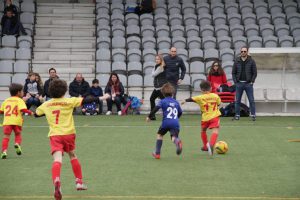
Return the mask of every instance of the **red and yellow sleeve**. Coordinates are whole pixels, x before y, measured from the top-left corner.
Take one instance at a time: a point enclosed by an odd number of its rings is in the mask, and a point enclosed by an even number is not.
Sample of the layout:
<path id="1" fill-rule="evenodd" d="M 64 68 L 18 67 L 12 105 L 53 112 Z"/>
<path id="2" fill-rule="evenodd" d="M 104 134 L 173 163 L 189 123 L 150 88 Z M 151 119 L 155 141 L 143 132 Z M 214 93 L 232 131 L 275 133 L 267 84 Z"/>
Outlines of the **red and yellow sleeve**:
<path id="1" fill-rule="evenodd" d="M 0 109 L 0 113 L 4 113 L 4 103 L 5 105 L 4 101 L 1 105 Z"/>
<path id="2" fill-rule="evenodd" d="M 73 97 L 71 98 L 72 102 L 71 100 L 73 107 L 78 107 L 82 106 L 82 104 L 83 98 L 81 97 Z"/>
<path id="3" fill-rule="evenodd" d="M 36 111 L 36 115 L 40 116 L 45 114 L 45 112 L 43 110 L 43 104 L 37 108 Z"/>

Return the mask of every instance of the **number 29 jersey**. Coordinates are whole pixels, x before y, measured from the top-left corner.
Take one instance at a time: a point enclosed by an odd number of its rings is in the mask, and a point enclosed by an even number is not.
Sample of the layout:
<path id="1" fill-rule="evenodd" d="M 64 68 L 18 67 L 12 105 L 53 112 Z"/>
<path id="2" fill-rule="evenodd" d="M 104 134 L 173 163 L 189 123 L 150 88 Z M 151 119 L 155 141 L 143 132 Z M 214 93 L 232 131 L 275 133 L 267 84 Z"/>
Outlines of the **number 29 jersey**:
<path id="1" fill-rule="evenodd" d="M 161 127 L 164 128 L 171 128 L 180 129 L 179 121 L 179 117 L 182 113 L 182 110 L 178 102 L 174 99 L 170 97 L 167 97 L 163 99 L 156 105 L 163 110 L 163 118 Z"/>
<path id="2" fill-rule="evenodd" d="M 3 125 L 13 125 L 22 126 L 23 122 L 23 118 L 22 115 L 21 110 L 26 109 L 27 109 L 26 105 L 24 101 L 24 100 L 19 97 L 14 96 L 6 99 L 2 104 L 0 110 L 1 111 L 5 114 L 4 115 Z"/>
<path id="3" fill-rule="evenodd" d="M 200 107 L 201 113 L 202 111 L 202 121 L 208 121 L 212 119 L 221 115 L 221 113 L 219 110 L 218 106 L 220 105 L 221 101 L 220 97 L 216 94 L 212 93 L 206 93 L 208 94 L 204 94 L 197 96 L 192 97 L 192 98 Z"/>
<path id="4" fill-rule="evenodd" d="M 76 132 L 74 124 L 73 115 L 73 109 L 76 107 L 82 106 L 81 105 L 83 99 L 81 98 L 74 97 L 70 98 L 54 98 L 50 100 L 45 102 L 40 106 L 37 108 L 36 113 L 39 116 L 44 114 L 46 116 L 49 126 L 49 132 L 48 136 L 63 135 L 75 134 Z"/>

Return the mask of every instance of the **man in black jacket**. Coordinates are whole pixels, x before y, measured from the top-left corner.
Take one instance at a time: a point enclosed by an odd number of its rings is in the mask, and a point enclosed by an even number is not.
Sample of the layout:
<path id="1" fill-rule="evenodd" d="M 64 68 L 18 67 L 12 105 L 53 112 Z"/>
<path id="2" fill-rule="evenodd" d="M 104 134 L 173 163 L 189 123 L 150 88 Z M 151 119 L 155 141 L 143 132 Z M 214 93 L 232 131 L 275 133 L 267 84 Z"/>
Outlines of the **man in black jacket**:
<path id="1" fill-rule="evenodd" d="M 85 81 L 81 73 L 78 73 L 73 81 L 73 82 L 70 83 L 69 88 L 69 93 L 71 97 L 85 97 L 89 95 L 89 87 L 90 89 L 89 83 Z"/>
<path id="2" fill-rule="evenodd" d="M 175 90 L 174 97 L 176 100 L 176 96 L 178 85 L 181 84 L 181 83 L 184 78 L 186 72 L 186 68 L 184 63 L 182 59 L 178 56 L 177 55 L 177 50 L 175 47 L 171 47 L 169 55 L 164 57 L 164 61 L 166 66 L 165 68 L 166 78 L 167 82 L 171 83 L 174 86 Z"/>
<path id="3" fill-rule="evenodd" d="M 50 68 L 49 71 L 49 77 L 50 75 L 49 79 L 45 81 L 44 88 L 44 94 L 46 98 L 46 101 L 50 100 L 51 97 L 50 96 L 49 91 L 48 93 L 49 86 L 52 80 L 53 81 L 54 79 L 58 79 L 58 77 L 56 73 L 56 69 L 54 68 Z"/>
<path id="4" fill-rule="evenodd" d="M 246 47 L 242 47 L 241 50 L 241 54 L 236 60 L 234 63 L 232 70 L 232 77 L 234 82 L 236 86 L 236 92 L 235 111 L 235 115 L 234 119 L 239 121 L 240 115 L 240 108 L 241 100 L 244 90 L 246 93 L 249 101 L 250 107 L 250 111 L 252 119 L 254 122 L 256 119 L 256 115 L 254 98 L 253 89 L 253 85 L 257 76 L 257 70 L 255 61 L 248 54 L 248 48 Z"/>

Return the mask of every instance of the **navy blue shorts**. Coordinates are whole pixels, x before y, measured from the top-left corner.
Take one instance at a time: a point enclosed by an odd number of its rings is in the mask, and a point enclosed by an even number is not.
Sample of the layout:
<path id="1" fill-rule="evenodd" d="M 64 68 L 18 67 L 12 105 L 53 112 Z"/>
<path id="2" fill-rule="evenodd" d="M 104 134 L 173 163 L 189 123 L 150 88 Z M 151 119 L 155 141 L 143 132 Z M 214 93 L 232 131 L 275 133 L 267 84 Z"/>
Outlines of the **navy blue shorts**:
<path id="1" fill-rule="evenodd" d="M 174 128 L 164 128 L 160 127 L 158 131 L 158 134 L 163 135 L 164 135 L 169 131 L 171 136 L 178 137 L 180 131 L 178 130 L 180 129 Z"/>

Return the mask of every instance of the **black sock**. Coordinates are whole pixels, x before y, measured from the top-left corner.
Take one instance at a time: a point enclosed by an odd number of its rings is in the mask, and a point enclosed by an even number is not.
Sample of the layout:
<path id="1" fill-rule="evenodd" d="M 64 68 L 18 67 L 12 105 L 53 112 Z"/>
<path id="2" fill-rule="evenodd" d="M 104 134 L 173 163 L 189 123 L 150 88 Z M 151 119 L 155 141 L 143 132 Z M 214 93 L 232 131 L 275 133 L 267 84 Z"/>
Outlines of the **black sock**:
<path id="1" fill-rule="evenodd" d="M 157 139 L 156 142 L 156 152 L 155 152 L 158 156 L 160 153 L 161 149 L 163 141 L 164 140 Z"/>

